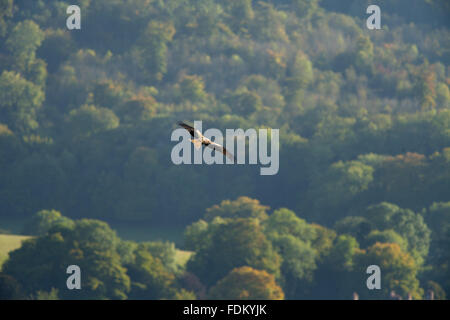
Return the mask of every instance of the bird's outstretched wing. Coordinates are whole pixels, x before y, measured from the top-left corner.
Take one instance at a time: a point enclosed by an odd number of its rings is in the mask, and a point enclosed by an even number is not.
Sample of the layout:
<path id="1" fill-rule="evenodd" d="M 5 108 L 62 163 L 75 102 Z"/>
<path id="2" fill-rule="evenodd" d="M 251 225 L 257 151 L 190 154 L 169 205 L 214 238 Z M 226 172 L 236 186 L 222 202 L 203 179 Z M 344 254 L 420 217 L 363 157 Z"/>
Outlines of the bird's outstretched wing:
<path id="1" fill-rule="evenodd" d="M 211 140 L 204 137 L 201 137 L 201 139 L 194 139 L 190 141 L 194 144 L 197 149 L 200 147 L 200 140 L 203 145 L 204 145 L 220 152 L 226 156 L 230 159 L 236 162 L 236 158 L 221 145 L 212 141 Z M 195 137 L 195 130 L 193 127 L 186 124 L 180 121 L 178 125 L 186 129 L 190 133 L 192 137 Z"/>
<path id="2" fill-rule="evenodd" d="M 231 153 L 226 150 L 226 148 L 219 144 L 211 141 L 208 138 L 208 141 L 205 141 L 204 144 L 208 147 L 220 152 L 226 156 L 230 159 L 234 161 L 236 161 L 236 158 Z"/>
<path id="3" fill-rule="evenodd" d="M 178 126 L 179 125 L 184 128 L 190 133 L 193 138 L 194 136 L 194 128 L 182 122 L 178 122 Z"/>

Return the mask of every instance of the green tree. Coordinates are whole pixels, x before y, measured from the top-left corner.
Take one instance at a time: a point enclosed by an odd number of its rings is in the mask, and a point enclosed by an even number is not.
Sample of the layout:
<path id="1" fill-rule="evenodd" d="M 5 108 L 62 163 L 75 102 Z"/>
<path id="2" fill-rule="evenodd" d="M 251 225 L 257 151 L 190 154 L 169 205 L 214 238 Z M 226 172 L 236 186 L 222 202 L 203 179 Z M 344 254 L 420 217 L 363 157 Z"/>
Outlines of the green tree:
<path id="1" fill-rule="evenodd" d="M 450 295 L 450 280 L 448 276 L 450 269 L 450 254 L 448 248 L 450 244 L 450 202 L 446 202 L 442 203 L 433 203 L 425 213 L 425 220 L 432 230 L 431 237 L 430 251 L 426 262 L 434 267 L 429 273 L 429 277 L 440 284 L 447 294 Z"/>
<path id="2" fill-rule="evenodd" d="M 0 272 L 0 300 L 17 300 L 26 298 L 22 290 L 20 283 L 11 276 L 8 275 Z"/>
<path id="3" fill-rule="evenodd" d="M 307 55 L 300 50 L 295 56 L 292 62 L 292 66 L 288 68 L 288 74 L 285 80 L 285 95 L 288 106 L 289 107 L 290 115 L 297 115 L 302 109 L 301 101 L 304 96 L 304 91 L 313 80 L 314 76 L 312 64 Z"/>
<path id="4" fill-rule="evenodd" d="M 436 88 L 436 106 L 439 108 L 446 109 L 450 108 L 450 90 L 448 86 L 444 83 L 439 83 Z"/>
<path id="5" fill-rule="evenodd" d="M 102 131 L 118 128 L 120 122 L 119 118 L 114 113 L 114 112 L 106 108 L 101 107 L 97 107 L 93 105 L 84 105 L 79 108 L 71 111 L 68 116 L 67 120 L 71 133 L 74 138 L 83 138 Z"/>
<path id="6" fill-rule="evenodd" d="M 341 235 L 335 238 L 332 245 L 319 261 L 317 268 L 314 274 L 314 281 L 310 291 L 309 297 L 317 299 L 349 299 L 352 294 L 356 279 L 353 271 L 356 263 L 355 259 L 357 254 L 361 252 L 359 244 L 355 238 L 349 235 Z"/>
<path id="7" fill-rule="evenodd" d="M 297 15 L 301 18 L 310 18 L 312 14 L 313 14 L 317 11 L 318 7 L 318 0 L 294 0 L 296 1 L 292 1 L 292 5 Z"/>
<path id="8" fill-rule="evenodd" d="M 194 75 L 184 75 L 180 82 L 180 91 L 181 99 L 190 101 L 194 103 L 201 102 L 205 100 L 207 95 L 204 90 L 205 86 L 203 80 L 200 76 Z"/>
<path id="9" fill-rule="evenodd" d="M 286 33 L 284 21 L 286 17 L 283 13 L 279 11 L 270 3 L 259 1 L 255 7 L 255 16 L 251 24 L 250 29 L 252 36 L 261 41 L 287 41 L 288 38 Z"/>
<path id="10" fill-rule="evenodd" d="M 118 201 L 112 209 L 117 219 L 122 219 L 126 216 L 128 220 L 133 220 L 138 221 L 149 217 L 156 205 L 156 196 L 153 196 L 158 188 L 153 182 L 157 177 L 158 154 L 155 149 L 142 146 L 137 148 L 130 153 L 127 160 L 124 161 L 123 172 L 121 179 L 117 183 L 112 181 L 111 186 L 112 192 L 124 195 L 123 197 L 119 197 Z M 99 190 L 100 194 L 103 191 Z"/>
<path id="11" fill-rule="evenodd" d="M 53 288 L 49 291 L 37 291 L 37 293 L 32 297 L 36 300 L 59 300 L 58 294 L 58 290 L 54 288 Z"/>
<path id="12" fill-rule="evenodd" d="M 12 71 L 4 71 L 0 76 L 0 118 L 15 132 L 26 132 L 38 128 L 37 115 L 37 111 L 42 105 L 45 98 L 44 93 L 41 88 L 25 79 L 19 74 Z"/>
<path id="13" fill-rule="evenodd" d="M 316 228 L 306 223 L 306 221 L 296 216 L 294 212 L 285 208 L 282 208 L 274 211 L 264 223 L 264 228 L 268 238 L 272 242 L 273 246 L 282 259 L 281 268 L 281 278 L 280 282 L 287 297 L 293 299 L 305 296 L 305 287 L 309 286 L 313 278 L 313 273 L 316 267 L 316 251 L 312 246 L 312 241 L 317 240 Z"/>
<path id="14" fill-rule="evenodd" d="M 134 252 L 134 261 L 130 264 L 126 265 L 127 269 L 127 273 L 131 279 L 131 290 L 129 296 L 130 299 L 156 299 L 169 298 L 171 295 L 171 286 L 175 279 L 174 275 L 168 271 L 161 260 L 150 253 L 146 244 L 140 244 Z"/>
<path id="15" fill-rule="evenodd" d="M 431 205 L 428 209 L 424 215 L 424 218 L 427 225 L 432 231 L 432 236 L 433 240 L 438 239 L 444 235 L 449 230 L 450 226 L 450 202 L 436 202 Z"/>
<path id="16" fill-rule="evenodd" d="M 11 18 L 13 16 L 14 0 L 0 0 L 0 37 L 4 36 L 6 32 L 8 23 L 7 19 Z"/>
<path id="17" fill-rule="evenodd" d="M 229 0 L 231 1 L 224 2 L 223 6 L 227 14 L 228 23 L 233 31 L 237 33 L 240 32 L 245 32 L 247 31 L 252 19 L 254 18 L 254 12 L 252 6 L 252 0 Z"/>
<path id="18" fill-rule="evenodd" d="M 29 235 L 44 235 L 53 227 L 57 225 L 63 225 L 69 228 L 73 226 L 74 222 L 70 219 L 66 217 L 62 216 L 60 212 L 55 210 L 41 210 L 35 214 L 29 222 L 24 228 L 23 233 Z"/>
<path id="19" fill-rule="evenodd" d="M 419 99 L 422 110 L 430 110 L 436 108 L 436 90 L 435 86 L 436 80 L 435 82 L 436 75 L 426 63 L 425 65 L 418 70 L 417 78 L 415 86 L 415 91 L 418 99 Z"/>
<path id="20" fill-rule="evenodd" d="M 316 252 L 312 247 L 309 242 L 305 242 L 294 236 L 289 234 L 273 234 L 270 239 L 275 249 L 282 259 L 281 268 L 281 278 L 280 282 L 287 298 L 296 299 L 307 296 L 307 290 L 304 288 L 309 288 L 313 279 L 314 270 L 316 269 Z"/>
<path id="21" fill-rule="evenodd" d="M 12 132 L 6 124 L 0 124 L 0 149 L 4 151 L 0 155 L 0 168 L 3 168 L 0 171 L 0 176 L 8 175 L 8 170 L 14 162 L 15 159 L 19 159 L 24 153 L 24 147 L 19 137 Z M 5 181 L 5 178 L 1 179 L 0 180 Z"/>
<path id="22" fill-rule="evenodd" d="M 130 279 L 120 261 L 120 257 L 117 251 L 117 246 L 119 239 L 106 223 L 96 220 L 83 219 L 75 221 L 73 226 L 56 225 L 45 235 L 25 241 L 22 247 L 10 253 L 10 257 L 3 266 L 3 272 L 16 278 L 27 294 L 34 294 L 38 291 L 49 291 L 53 288 L 58 289 L 60 298 L 65 299 L 125 299 L 130 288 Z M 73 264 L 79 266 L 82 271 L 83 283 L 83 290 L 66 290 L 66 268 Z"/>
<path id="23" fill-rule="evenodd" d="M 248 197 L 243 196 L 233 201 L 227 200 L 222 201 L 219 205 L 215 205 L 210 208 L 206 210 L 205 218 L 208 222 L 212 220 L 216 217 L 227 218 L 256 218 L 262 221 L 268 217 L 267 212 L 269 208 L 268 206 L 261 205 L 259 201 Z"/>
<path id="24" fill-rule="evenodd" d="M 156 115 L 157 103 L 155 99 L 151 97 L 135 97 L 120 105 L 115 109 L 117 114 L 120 118 L 122 123 L 135 123 L 141 121 L 149 120 Z"/>
<path id="25" fill-rule="evenodd" d="M 145 69 L 143 80 L 147 83 L 152 83 L 160 81 L 163 77 L 167 70 L 167 43 L 171 41 L 175 33 L 175 29 L 172 24 L 155 21 L 151 21 L 145 29 L 137 41 L 138 46 L 135 46 L 131 53 L 131 58 L 136 61 L 137 65 L 141 68 L 141 72 Z"/>
<path id="26" fill-rule="evenodd" d="M 172 271 L 176 271 L 176 253 L 175 244 L 171 242 L 153 241 L 155 242 L 146 242 L 140 243 L 144 248 L 149 251 L 152 256 L 159 259 L 167 270 Z"/>
<path id="27" fill-rule="evenodd" d="M 225 99 L 228 105 L 230 105 L 233 111 L 237 114 L 246 117 L 261 109 L 263 105 L 262 104 L 262 100 L 260 96 L 255 92 L 249 91 L 245 88 L 241 88 L 226 97 Z"/>
<path id="28" fill-rule="evenodd" d="M 36 51 L 46 36 L 44 33 L 34 21 L 26 20 L 17 24 L 9 35 L 6 41 L 6 46 L 13 57 L 15 66 L 21 71 L 26 70 L 27 66 L 35 60 L 36 56 Z"/>
<path id="29" fill-rule="evenodd" d="M 71 34 L 62 29 L 57 29 L 55 30 L 51 29 L 45 31 L 45 38 L 40 46 L 37 51 L 37 56 L 44 60 L 47 63 L 49 72 L 52 73 L 56 72 L 62 63 L 69 58 L 70 54 L 76 51 L 76 44 L 71 35 Z"/>
<path id="30" fill-rule="evenodd" d="M 4 200 L 6 205 L 11 206 L 19 214 L 25 215 L 36 212 L 43 208 L 64 208 L 67 204 L 67 199 L 66 186 L 68 176 L 57 157 L 45 152 L 36 152 L 37 150 L 48 150 L 49 146 L 45 140 L 41 143 L 39 136 L 23 137 L 23 141 L 29 140 L 26 145 L 27 149 L 33 148 L 35 152 L 26 153 L 28 155 L 12 163 L 8 172 L 5 172 L 7 187 L 0 195 Z M 33 193 L 32 197 L 28 196 Z"/>
<path id="31" fill-rule="evenodd" d="M 314 232 L 315 236 L 311 243 L 312 247 L 316 252 L 316 256 L 318 261 L 322 261 L 325 257 L 329 255 L 331 249 L 332 249 L 334 241 L 337 235 L 335 231 L 322 226 L 317 224 L 311 224 L 312 228 L 316 231 Z"/>
<path id="32" fill-rule="evenodd" d="M 377 230 L 373 230 L 367 235 L 366 239 L 366 243 L 367 247 L 371 246 L 377 243 L 393 243 L 398 244 L 402 251 L 406 252 L 407 250 L 408 245 L 407 241 L 403 238 L 396 232 L 393 230 L 388 229 L 388 230 L 381 231 Z"/>
<path id="33" fill-rule="evenodd" d="M 403 209 L 393 204 L 384 202 L 380 204 L 369 206 L 364 214 L 372 221 L 377 229 L 383 231 L 383 230 L 392 229 L 407 241 L 407 245 L 408 251 L 411 255 L 417 261 L 418 265 L 422 265 L 425 258 L 428 254 L 430 243 L 430 231 L 423 218 L 420 214 L 414 212 L 408 209 Z"/>
<path id="34" fill-rule="evenodd" d="M 336 208 L 341 208 L 348 204 L 364 191 L 368 190 L 370 184 L 373 180 L 373 175 L 374 169 L 358 161 L 354 161 L 344 162 L 340 161 L 331 165 L 326 172 L 313 182 L 310 193 L 313 200 L 315 209 L 323 221 L 327 220 L 336 221 L 339 217 L 332 215 L 336 213 Z"/>
<path id="35" fill-rule="evenodd" d="M 365 36 L 360 36 L 357 40 L 356 45 L 355 60 L 355 64 L 358 69 L 363 72 L 371 72 L 373 65 L 374 52 L 373 45 L 369 37 Z"/>
<path id="36" fill-rule="evenodd" d="M 375 298 L 388 299 L 392 290 L 404 298 L 410 293 L 414 299 L 420 299 L 424 291 L 420 288 L 417 276 L 419 268 L 412 257 L 408 253 L 402 252 L 399 245 L 394 243 L 377 243 L 368 248 L 366 252 L 360 252 L 355 257 L 355 275 L 359 281 L 360 285 L 355 291 L 359 294 L 361 298 L 368 299 Z M 366 288 L 365 274 L 366 268 L 371 265 L 378 265 L 382 273 L 382 281 L 381 290 L 370 290 Z"/>
<path id="37" fill-rule="evenodd" d="M 279 277 L 280 258 L 273 248 L 271 243 L 266 237 L 258 220 L 249 218 L 237 218 L 232 220 L 228 220 L 224 223 L 215 225 L 210 241 L 206 247 L 201 247 L 187 264 L 187 270 L 197 275 L 203 283 L 210 286 L 223 277 L 234 268 L 242 266 L 249 266 L 261 270 L 265 270 L 274 275 Z"/>
<path id="38" fill-rule="evenodd" d="M 209 226 L 207 222 L 201 219 L 202 220 L 197 221 L 186 227 L 184 234 L 184 245 L 187 250 L 191 250 L 196 251 L 202 248 L 206 248 L 209 244 L 210 237 L 211 233 L 209 229 Z"/>
<path id="39" fill-rule="evenodd" d="M 274 234 L 285 235 L 291 235 L 303 241 L 309 242 L 316 238 L 315 229 L 304 220 L 296 216 L 294 212 L 290 210 L 285 208 L 280 208 L 282 209 L 275 210 L 264 223 L 265 231 L 268 235 Z"/>
<path id="40" fill-rule="evenodd" d="M 348 216 L 341 219 L 335 223 L 334 228 L 339 234 L 348 234 L 356 238 L 360 242 L 362 242 L 366 236 L 370 233 L 373 228 L 373 224 L 365 217 L 353 216 Z"/>
<path id="41" fill-rule="evenodd" d="M 354 264 L 354 257 L 359 248 L 359 244 L 355 238 L 351 236 L 347 235 L 340 235 L 336 240 L 330 253 L 327 258 L 328 259 L 328 263 L 336 268 L 351 270 Z"/>

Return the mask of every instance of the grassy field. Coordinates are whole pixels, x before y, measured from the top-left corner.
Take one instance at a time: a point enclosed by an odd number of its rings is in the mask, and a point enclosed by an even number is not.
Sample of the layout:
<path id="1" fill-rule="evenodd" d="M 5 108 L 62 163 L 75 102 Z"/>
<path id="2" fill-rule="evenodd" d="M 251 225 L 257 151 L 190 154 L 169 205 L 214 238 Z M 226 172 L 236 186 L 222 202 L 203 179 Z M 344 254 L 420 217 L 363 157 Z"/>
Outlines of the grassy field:
<path id="1" fill-rule="evenodd" d="M 30 236 L 12 235 L 8 235 L 0 234 L 0 269 L 5 260 L 8 258 L 8 253 L 11 251 L 16 249 L 20 247 L 23 240 L 30 238 Z"/>
<path id="2" fill-rule="evenodd" d="M 179 250 L 177 249 L 175 260 L 176 264 L 181 267 L 184 267 L 187 262 L 193 253 L 194 252 L 189 251 Z"/>

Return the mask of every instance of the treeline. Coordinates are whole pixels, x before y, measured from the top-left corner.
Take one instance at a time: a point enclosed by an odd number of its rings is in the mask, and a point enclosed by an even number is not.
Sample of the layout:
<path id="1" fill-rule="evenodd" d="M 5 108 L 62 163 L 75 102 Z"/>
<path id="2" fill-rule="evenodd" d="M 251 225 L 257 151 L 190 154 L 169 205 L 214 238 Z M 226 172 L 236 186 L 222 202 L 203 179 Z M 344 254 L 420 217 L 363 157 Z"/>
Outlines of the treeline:
<path id="1" fill-rule="evenodd" d="M 121 240 L 105 222 L 90 219 L 72 220 L 53 210 L 44 210 L 36 213 L 24 228 L 24 233 L 36 236 L 25 241 L 20 249 L 11 252 L 0 273 L 0 299 L 351 299 L 354 292 L 362 299 L 390 299 L 393 292 L 398 297 L 420 299 L 432 290 L 435 299 L 445 299 L 449 289 L 448 268 L 448 236 L 450 204 L 436 203 L 422 215 L 386 202 L 370 206 L 358 217 L 347 217 L 337 222 L 333 229 L 307 222 L 287 208 L 273 210 L 254 199 L 241 197 L 233 201 L 226 200 L 207 209 L 203 218 L 185 228 L 183 247 L 192 253 L 186 264 L 179 261 L 174 244 L 167 242 L 137 242 Z M 366 268 L 374 264 L 381 268 L 383 283 L 381 290 L 369 290 L 366 285 Z M 82 290 L 67 290 L 65 268 L 75 264 L 81 268 Z"/>
<path id="2" fill-rule="evenodd" d="M 0 0 L 0 218 L 28 218 L 42 209 L 55 209 L 72 219 L 83 218 L 156 224 L 186 225 L 202 219 L 206 209 L 225 200 L 248 196 L 274 208 L 288 208 L 310 223 L 317 223 L 338 233 L 330 242 L 343 241 L 342 247 L 354 246 L 366 251 L 357 257 L 391 251 L 409 255 L 415 261 L 418 273 L 449 290 L 442 275 L 448 270 L 447 239 L 450 169 L 449 10 L 448 2 L 415 0 L 375 1 L 382 9 L 382 30 L 370 31 L 365 28 L 365 1 L 316 1 L 186 0 L 160 1 L 81 0 L 71 2 L 81 7 L 82 29 L 69 31 L 65 26 L 67 2 L 54 0 L 46 1 Z M 170 160 L 170 135 L 179 120 L 202 120 L 204 128 L 280 128 L 280 172 L 274 176 L 260 176 L 257 166 L 174 166 Z M 317 296 L 284 286 L 281 273 L 284 264 L 262 267 L 256 263 L 242 264 L 273 276 L 287 297 Z M 274 257 L 281 254 L 281 243 L 298 241 L 281 239 L 266 230 L 265 219 L 258 218 L 259 222 L 225 223 L 219 228 L 258 223 Z M 425 285 L 414 281 L 405 290 L 419 297 Z M 201 260 L 195 259 L 187 265 L 194 274 L 201 275 Z M 310 276 L 316 279 L 327 279 L 316 254 L 312 259 L 323 276 Z M 194 257 L 214 251 L 212 244 L 204 244 Z M 209 286 L 232 271 L 227 269 L 212 279 L 203 280 Z M 366 239 L 372 233 L 371 239 L 390 239 L 386 248 Z M 251 270 L 245 269 L 229 275 L 229 281 L 234 281 Z M 216 223 L 207 220 L 206 232 L 213 238 Z M 313 236 L 301 240 L 315 250 Z M 350 273 L 355 262 L 351 262 L 346 271 Z M 422 239 L 417 243 L 410 236 Z"/>

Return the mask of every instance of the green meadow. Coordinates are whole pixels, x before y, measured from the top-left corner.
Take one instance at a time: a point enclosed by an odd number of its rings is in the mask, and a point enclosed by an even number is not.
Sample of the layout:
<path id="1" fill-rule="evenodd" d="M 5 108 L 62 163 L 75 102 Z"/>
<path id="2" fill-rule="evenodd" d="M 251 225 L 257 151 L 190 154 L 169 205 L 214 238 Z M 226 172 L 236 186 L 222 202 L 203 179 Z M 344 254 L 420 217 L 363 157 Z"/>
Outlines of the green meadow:
<path id="1" fill-rule="evenodd" d="M 0 267 L 1 267 L 8 257 L 8 252 L 12 251 L 21 247 L 22 241 L 31 238 L 30 236 L 17 235 L 1 234 L 0 235 Z"/>

